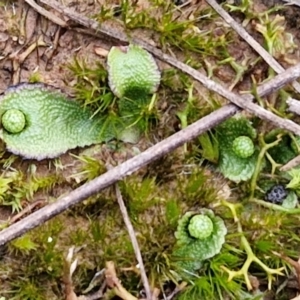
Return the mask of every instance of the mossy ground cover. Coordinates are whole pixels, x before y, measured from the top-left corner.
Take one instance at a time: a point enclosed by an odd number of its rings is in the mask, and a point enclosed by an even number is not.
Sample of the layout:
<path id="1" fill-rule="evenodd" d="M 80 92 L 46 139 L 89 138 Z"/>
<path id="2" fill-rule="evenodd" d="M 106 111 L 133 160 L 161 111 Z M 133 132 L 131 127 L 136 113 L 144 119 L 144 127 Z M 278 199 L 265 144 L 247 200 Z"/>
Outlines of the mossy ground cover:
<path id="1" fill-rule="evenodd" d="M 214 129 L 155 162 L 126 177 L 119 185 L 137 236 L 151 288 L 161 290 L 157 299 L 291 299 L 297 295 L 299 288 L 294 268 L 299 257 L 299 210 L 297 201 L 280 206 L 277 200 L 265 202 L 264 198 L 273 199 L 272 188 L 282 184 L 293 200 L 299 193 L 300 171 L 283 172 L 278 169 L 300 152 L 296 137 L 288 132 L 276 129 L 272 125 L 242 112 L 242 118 L 257 134 L 247 134 L 249 128 L 242 132 L 252 138 L 255 149 L 253 158 L 243 158 L 249 168 L 245 177 L 227 176 L 220 165 L 224 156 L 224 145 L 230 147 L 221 126 Z M 74 247 L 74 258 L 79 259 L 72 277 L 72 285 L 77 295 L 92 293 L 99 289 L 104 279 L 103 274 L 95 282 L 94 275 L 104 269 L 106 261 L 113 261 L 117 268 L 118 276 L 126 290 L 136 297 L 143 298 L 143 288 L 132 244 L 124 225 L 116 197 L 115 191 L 112 187 L 87 199 L 82 203 L 1 248 L 0 273 L 1 295 L 5 299 L 66 299 L 64 280 L 69 271 L 66 258 L 70 248 Z M 26 160 L 6 152 L 5 145 L 1 144 L 1 170 L 0 183 L 1 225 L 4 229 L 13 217 L 31 204 L 45 205 L 105 172 L 108 162 L 119 163 L 137 154 L 225 104 L 225 100 L 205 89 L 185 74 L 158 61 L 162 74 L 160 87 L 150 103 L 136 118 L 143 123 L 143 134 L 138 144 L 128 144 L 115 140 L 105 144 L 71 151 L 55 159 L 42 161 Z M 255 94 L 258 85 L 274 76 L 272 71 L 220 18 L 213 9 L 203 2 L 193 1 L 181 7 L 170 1 L 125 1 L 77 3 L 75 9 L 100 22 L 111 22 L 123 27 L 129 35 L 135 32 L 196 69 L 203 70 L 211 78 L 238 92 L 250 90 Z M 23 28 L 27 30 L 27 40 L 24 47 L 38 35 L 32 28 L 35 23 L 48 43 L 54 43 L 56 34 L 59 40 L 54 53 L 50 48 L 41 48 L 29 55 L 21 67 L 20 81 L 33 82 L 41 81 L 58 87 L 85 107 L 91 109 L 95 118 L 100 114 L 106 114 L 112 120 L 117 119 L 118 100 L 109 88 L 105 58 L 95 54 L 109 49 L 114 43 L 106 40 L 100 41 L 72 30 L 58 32 L 51 22 L 32 16 L 33 12 L 19 1 L 2 2 L 1 14 L 6 21 L 2 34 L 1 50 L 4 54 L 0 64 L 1 89 L 5 90 L 12 80 L 6 71 L 13 58 L 14 48 L 22 50 Z M 286 67 L 294 64 L 299 58 L 296 50 L 300 46 L 294 29 L 285 23 L 283 7 L 267 8 L 261 3 L 243 0 L 239 5 L 224 3 L 223 7 L 237 18 L 268 51 Z M 201 263 L 201 268 L 183 273 L 177 261 L 185 258 L 174 255 L 177 241 L 175 235 L 179 219 L 188 211 L 198 211 L 203 208 L 210 209 L 225 222 L 228 233 L 220 253 Z M 295 120 L 295 116 L 286 112 L 286 95 L 296 96 L 291 87 L 286 87 L 264 99 L 256 98 L 259 104 L 281 116 Z M 120 299 L 108 288 L 104 293 L 103 299 Z M 29 23 L 15 16 L 27 10 Z M 179 293 L 171 296 L 177 286 Z M 234 162 L 235 156 L 230 153 L 230 160 Z"/>

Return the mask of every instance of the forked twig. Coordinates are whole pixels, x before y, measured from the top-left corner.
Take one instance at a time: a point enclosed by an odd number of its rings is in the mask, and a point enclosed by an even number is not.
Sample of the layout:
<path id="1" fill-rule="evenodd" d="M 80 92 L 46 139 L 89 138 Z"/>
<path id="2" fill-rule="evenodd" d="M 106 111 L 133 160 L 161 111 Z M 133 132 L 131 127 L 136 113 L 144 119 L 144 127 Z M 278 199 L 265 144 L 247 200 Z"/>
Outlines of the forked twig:
<path id="1" fill-rule="evenodd" d="M 115 266 L 113 262 L 114 261 L 109 261 L 107 262 L 106 263 L 105 272 L 106 284 L 109 288 L 113 289 L 114 293 L 120 298 L 124 300 L 139 300 L 135 297 L 130 293 L 122 286 L 121 282 L 117 276 Z"/>
<path id="2" fill-rule="evenodd" d="M 238 112 L 239 108 L 234 105 L 230 104 L 224 106 L 199 120 L 180 131 L 151 147 L 142 153 L 109 170 L 104 174 L 85 184 L 73 191 L 67 195 L 60 198 L 55 202 L 48 205 L 35 212 L 0 232 L 0 246 L 20 236 L 30 230 L 42 224 L 48 220 L 61 213 L 72 206 L 81 202 L 90 196 L 97 193 L 115 183 L 128 175 L 177 148 L 185 143 L 190 141 L 206 131 L 212 128 L 228 118 Z M 270 88 L 279 89 L 281 85 L 275 86 L 274 82 L 282 84 L 294 80 L 294 72 L 289 72 L 296 67 L 287 70 L 273 79 L 261 86 L 258 91 L 260 95 L 268 92 Z M 249 95 L 246 100 L 250 101 L 253 97 Z"/>
<path id="3" fill-rule="evenodd" d="M 298 115 L 300 115 L 300 102 L 298 100 L 291 98 L 289 98 L 286 102 L 288 106 L 288 110 Z"/>
<path id="4" fill-rule="evenodd" d="M 287 2 L 286 5 L 295 5 L 300 7 L 300 0 L 284 0 L 282 1 Z"/>

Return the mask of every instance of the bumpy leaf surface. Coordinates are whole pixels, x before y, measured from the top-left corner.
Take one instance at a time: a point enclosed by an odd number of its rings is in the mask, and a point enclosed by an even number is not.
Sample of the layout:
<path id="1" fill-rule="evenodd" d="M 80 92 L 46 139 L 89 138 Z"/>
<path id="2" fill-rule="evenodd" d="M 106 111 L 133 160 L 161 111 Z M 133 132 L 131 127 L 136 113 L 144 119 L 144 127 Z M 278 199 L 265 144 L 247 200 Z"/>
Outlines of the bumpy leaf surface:
<path id="1" fill-rule="evenodd" d="M 235 153 L 237 155 L 242 158 L 247 158 L 251 156 L 254 153 L 255 149 L 254 145 L 252 141 L 249 137 L 245 136 L 238 136 L 233 142 L 233 150 Z"/>
<path id="2" fill-rule="evenodd" d="M 204 215 L 195 215 L 195 216 L 191 218 L 189 223 L 188 228 L 189 234 L 193 237 L 198 239 L 202 239 L 206 238 L 210 236 L 213 230 L 213 224 L 211 220 L 208 216 Z"/>
<path id="3" fill-rule="evenodd" d="M 2 116 L 2 124 L 6 131 L 10 132 L 11 133 L 18 133 L 22 131 L 25 127 L 26 123 L 25 115 L 20 110 L 14 109 L 9 109 L 11 110 L 7 110 Z"/>
<path id="4" fill-rule="evenodd" d="M 9 88 L 6 92 L 0 99 L 0 117 L 8 110 L 15 109 L 22 111 L 25 115 L 26 123 L 25 129 L 18 133 L 10 133 L 3 128 L 1 130 L 1 135 L 5 143 L 8 150 L 13 153 L 28 158 L 41 160 L 42 159 L 56 157 L 70 149 L 81 147 L 109 140 L 114 137 L 106 132 L 101 132 L 103 121 L 102 119 L 91 118 L 91 113 L 87 110 L 83 109 L 79 104 L 70 100 L 66 99 L 64 95 L 41 84 L 25 84 Z"/>
<path id="5" fill-rule="evenodd" d="M 110 87 L 116 96 L 120 98 L 133 94 L 136 89 L 146 94 L 154 93 L 157 89 L 160 82 L 160 73 L 156 63 L 152 55 L 138 45 L 131 44 L 128 46 L 116 47 L 112 47 L 107 58 L 109 77 L 109 83 Z"/>
<path id="6" fill-rule="evenodd" d="M 245 158 L 240 157 L 234 152 L 233 147 L 233 141 L 237 138 L 241 136 L 246 136 L 252 139 L 256 138 L 256 131 L 252 126 L 249 120 L 243 117 L 234 117 L 227 120 L 217 127 L 217 137 L 219 144 L 220 150 L 220 154 L 218 167 L 220 171 L 223 175 L 231 180 L 236 182 L 249 180 L 252 177 L 255 167 L 258 153 L 255 150 L 254 154 L 249 157 Z"/>
<path id="7" fill-rule="evenodd" d="M 202 209 L 199 213 L 193 212 L 188 212 L 179 220 L 177 230 L 175 233 L 175 236 L 177 240 L 177 246 L 174 252 L 174 254 L 177 260 L 177 265 L 184 271 L 193 272 L 200 268 L 203 261 L 212 257 L 219 253 L 225 241 L 225 236 L 227 233 L 227 229 L 225 225 L 223 220 L 219 217 L 214 215 L 213 211 L 209 209 Z M 203 239 L 197 239 L 191 236 L 189 233 L 188 227 L 192 218 L 198 214 L 202 214 L 210 218 L 213 224 L 213 230 L 210 236 Z"/>

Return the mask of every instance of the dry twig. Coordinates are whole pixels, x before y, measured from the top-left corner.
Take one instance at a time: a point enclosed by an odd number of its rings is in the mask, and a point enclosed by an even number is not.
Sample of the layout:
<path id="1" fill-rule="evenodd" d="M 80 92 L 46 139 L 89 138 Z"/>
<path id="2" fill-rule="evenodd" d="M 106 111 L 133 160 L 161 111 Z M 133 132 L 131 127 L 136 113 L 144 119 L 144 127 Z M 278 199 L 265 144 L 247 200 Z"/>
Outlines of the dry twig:
<path id="1" fill-rule="evenodd" d="M 75 204 L 79 203 L 90 196 L 99 192 L 120 180 L 127 175 L 132 173 L 162 156 L 172 151 L 178 147 L 189 141 L 223 121 L 227 118 L 235 114 L 238 110 L 237 106 L 227 105 L 194 123 L 164 140 L 149 148 L 142 153 L 109 170 L 104 174 L 85 184 L 65 196 L 33 213 L 25 218 L 0 232 L 0 246 L 20 236 L 26 232 L 40 225 L 51 218 L 59 214 Z"/>
<path id="2" fill-rule="evenodd" d="M 134 229 L 129 217 L 120 189 L 117 183 L 115 186 L 115 190 L 117 198 L 117 199 L 124 222 L 127 228 L 128 233 L 130 237 L 132 245 L 134 249 L 135 255 L 138 262 L 142 280 L 144 287 L 147 300 L 151 300 L 152 296 L 150 287 L 148 279 L 146 273 L 141 253 L 136 236 Z"/>
<path id="3" fill-rule="evenodd" d="M 20 81 L 20 70 L 21 72 L 20 66 L 25 60 L 33 51 L 39 47 L 45 47 L 48 45 L 44 42 L 42 34 L 35 43 L 34 41 L 31 45 L 28 46 L 28 47 L 23 53 L 19 54 L 20 50 L 18 50 L 10 55 L 10 59 L 14 60 L 13 61 L 13 72 L 14 70 L 13 77 L 13 84 L 18 84 Z"/>
<path id="4" fill-rule="evenodd" d="M 300 102 L 298 100 L 291 98 L 289 98 L 286 102 L 289 107 L 288 110 L 300 116 Z"/>
<path id="5" fill-rule="evenodd" d="M 44 205 L 45 204 L 45 200 L 38 200 L 32 203 L 31 203 L 27 206 L 21 211 L 17 214 L 12 217 L 9 221 L 9 224 L 12 224 L 16 222 L 21 219 L 25 215 L 30 213 L 35 209 Z"/>
<path id="6" fill-rule="evenodd" d="M 279 257 L 284 260 L 292 266 L 293 266 L 296 273 L 297 280 L 298 284 L 298 289 L 300 289 L 300 264 L 299 260 L 297 261 L 296 261 L 285 255 L 274 251 L 272 251 L 273 254 Z"/>
<path id="7" fill-rule="evenodd" d="M 299 101 L 292 98 L 289 98 L 286 102 L 288 106 L 288 110 L 298 115 L 300 115 L 300 103 Z M 285 172 L 283 171 L 287 171 L 299 165 L 300 163 L 300 155 L 297 156 L 288 162 L 280 168 L 280 171 Z"/>
<path id="8" fill-rule="evenodd" d="M 295 5 L 300 7 L 300 0 L 284 0 L 282 1 L 287 2 L 286 5 Z"/>

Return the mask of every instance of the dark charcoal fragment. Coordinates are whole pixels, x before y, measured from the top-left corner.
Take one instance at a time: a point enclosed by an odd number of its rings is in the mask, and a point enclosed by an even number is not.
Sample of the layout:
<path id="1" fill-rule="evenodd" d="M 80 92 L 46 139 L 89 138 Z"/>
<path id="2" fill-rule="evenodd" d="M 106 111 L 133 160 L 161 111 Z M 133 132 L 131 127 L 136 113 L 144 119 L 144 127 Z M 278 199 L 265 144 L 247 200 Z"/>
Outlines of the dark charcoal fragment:
<path id="1" fill-rule="evenodd" d="M 265 198 L 266 201 L 271 202 L 277 204 L 281 204 L 286 197 L 287 197 L 288 193 L 286 189 L 285 189 L 283 185 L 276 185 L 271 188 L 271 189 L 267 191 Z"/>

